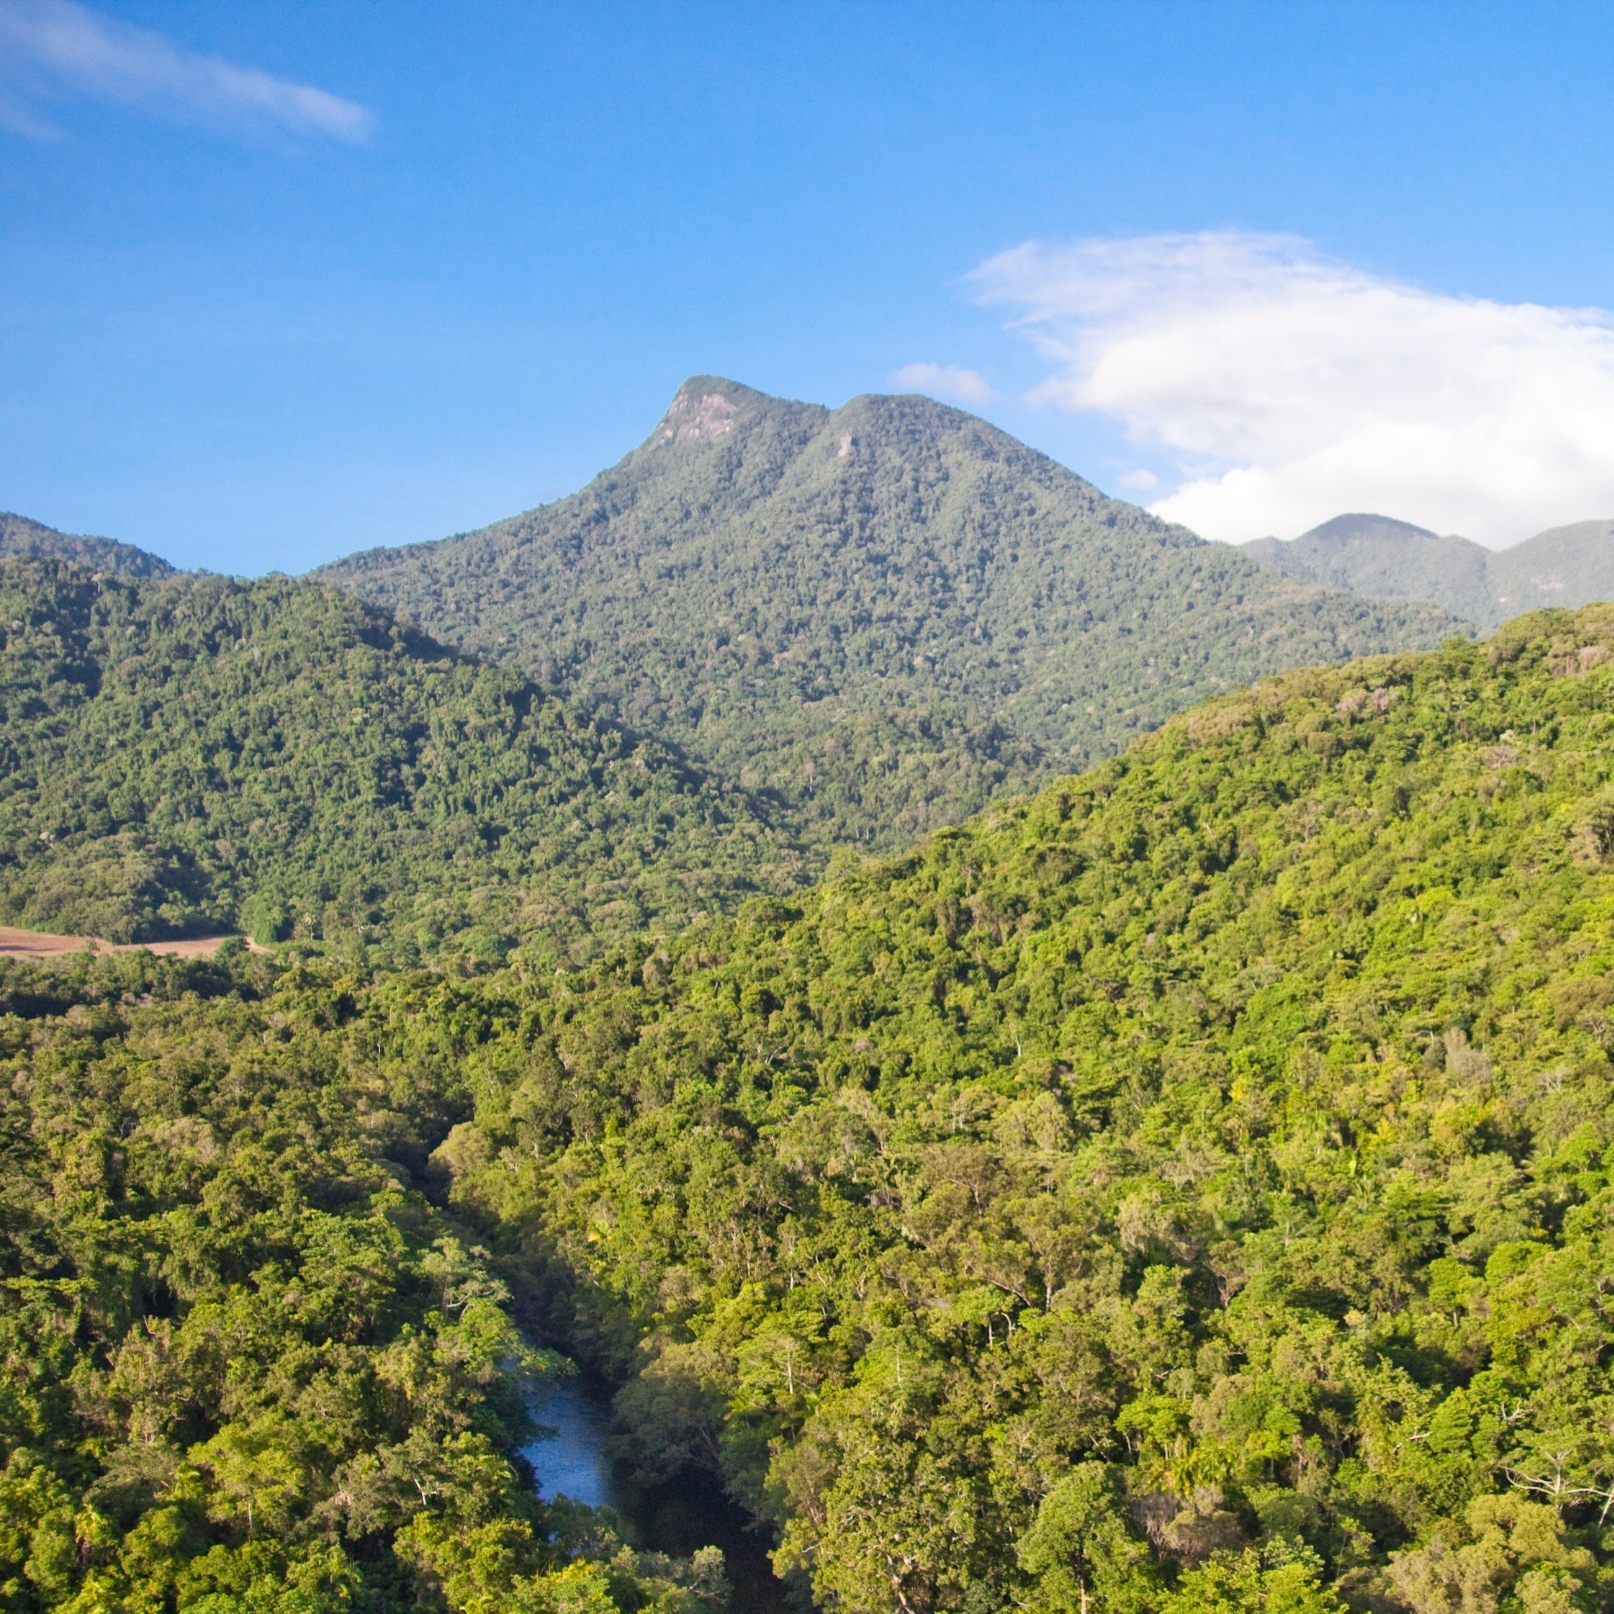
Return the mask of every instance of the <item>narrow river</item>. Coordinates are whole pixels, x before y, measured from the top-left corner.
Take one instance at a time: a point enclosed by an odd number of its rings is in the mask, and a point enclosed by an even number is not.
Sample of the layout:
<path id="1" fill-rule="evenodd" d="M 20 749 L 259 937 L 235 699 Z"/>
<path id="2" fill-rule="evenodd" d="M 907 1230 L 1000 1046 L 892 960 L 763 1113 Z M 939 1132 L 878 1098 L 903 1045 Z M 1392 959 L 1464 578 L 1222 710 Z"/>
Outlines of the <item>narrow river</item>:
<path id="1" fill-rule="evenodd" d="M 651 1489 L 633 1486 L 613 1470 L 606 1451 L 611 1408 L 576 1376 L 545 1386 L 528 1403 L 535 1421 L 556 1433 L 527 1447 L 523 1453 L 534 1467 L 540 1494 L 548 1498 L 564 1495 L 593 1507 L 609 1506 L 619 1514 L 636 1546 L 685 1557 L 704 1545 L 716 1545 L 723 1550 L 729 1579 L 734 1589 L 733 1614 L 800 1614 L 774 1575 L 763 1536 L 748 1528 L 746 1518 L 714 1482 L 688 1475 L 668 1485 Z"/>
<path id="2" fill-rule="evenodd" d="M 536 1473 L 541 1494 L 549 1499 L 564 1495 L 592 1507 L 610 1506 L 621 1512 L 620 1500 L 607 1457 L 605 1444 L 610 1422 L 610 1409 L 606 1403 L 589 1395 L 577 1376 L 546 1385 L 531 1397 L 528 1408 L 537 1423 L 555 1431 L 554 1437 L 537 1441 L 523 1450 Z"/>

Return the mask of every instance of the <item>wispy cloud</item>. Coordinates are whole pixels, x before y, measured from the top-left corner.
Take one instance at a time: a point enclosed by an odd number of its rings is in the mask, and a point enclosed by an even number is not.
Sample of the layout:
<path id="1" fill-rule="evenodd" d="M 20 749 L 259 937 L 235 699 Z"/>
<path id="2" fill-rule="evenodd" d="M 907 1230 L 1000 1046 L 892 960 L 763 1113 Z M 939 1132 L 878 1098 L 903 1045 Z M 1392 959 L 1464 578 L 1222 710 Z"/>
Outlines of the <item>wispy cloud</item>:
<path id="1" fill-rule="evenodd" d="M 909 364 L 894 372 L 891 378 L 894 385 L 908 391 L 922 392 L 943 399 L 978 405 L 992 401 L 996 395 L 989 383 L 976 371 L 961 366 L 922 362 Z"/>
<path id="2" fill-rule="evenodd" d="M 1218 232 L 1018 247 L 984 263 L 972 278 L 983 300 L 1005 306 L 1051 362 L 1051 373 L 1031 396 L 1066 409 L 1099 412 L 1121 421 L 1134 442 L 1174 470 L 1175 488 L 1152 508 L 1210 537 L 1239 540 L 1273 532 L 1287 537 L 1342 511 L 1374 510 L 1495 544 L 1518 539 L 1550 525 L 1614 513 L 1614 318 L 1604 311 L 1503 303 L 1431 292 L 1332 261 L 1293 237 Z"/>
<path id="3" fill-rule="evenodd" d="M 375 120 L 370 109 L 326 91 L 179 47 L 158 33 L 104 15 L 70 0 L 0 0 L 0 120 L 16 131 L 40 139 L 56 132 L 44 108 L 66 96 L 79 95 L 210 125 L 361 142 L 372 132 Z"/>

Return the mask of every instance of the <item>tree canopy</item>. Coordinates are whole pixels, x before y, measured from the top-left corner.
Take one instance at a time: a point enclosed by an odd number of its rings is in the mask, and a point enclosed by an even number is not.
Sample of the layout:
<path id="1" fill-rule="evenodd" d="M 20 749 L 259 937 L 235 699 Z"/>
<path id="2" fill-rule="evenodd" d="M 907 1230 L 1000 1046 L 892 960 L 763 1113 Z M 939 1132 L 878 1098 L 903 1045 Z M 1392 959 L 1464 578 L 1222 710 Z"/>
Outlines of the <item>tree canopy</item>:
<path id="1" fill-rule="evenodd" d="M 509 1608 L 699 1607 L 722 1595 L 713 1564 L 636 1556 L 602 1520 L 532 1500 L 516 1457 L 525 1338 L 569 1353 L 614 1383 L 618 1455 L 646 1482 L 712 1474 L 773 1533 L 777 1564 L 826 1606 L 864 1614 L 1134 1614 L 1566 1614 L 1614 1605 L 1614 1233 L 1614 606 L 1521 618 L 1489 641 L 1280 676 L 1176 718 L 1114 761 L 795 896 L 753 896 L 733 915 L 639 934 L 567 969 L 536 948 L 485 974 L 351 971 L 338 960 L 94 961 L 0 972 L 6 1206 L 0 1303 L 4 1593 L 23 1609 L 419 1607 L 474 1614 Z"/>
<path id="2" fill-rule="evenodd" d="M 401 963 L 451 947 L 495 962 L 517 936 L 543 938 L 560 957 L 661 918 L 673 921 L 800 880 L 800 859 L 755 798 L 712 781 L 660 744 L 632 736 L 541 691 L 513 671 L 479 665 L 329 586 L 279 578 L 248 582 L 185 574 L 143 579 L 102 576 L 54 560 L 0 559 L 0 915 L 7 923 L 127 941 L 245 929 L 262 941 L 313 938 Z"/>
<path id="3" fill-rule="evenodd" d="M 539 1500 L 517 1446 L 531 1432 L 520 1377 L 556 1371 L 556 1361 L 527 1347 L 507 1312 L 508 1288 L 419 1187 L 428 1151 L 467 1096 L 430 1061 L 376 1065 L 350 985 L 237 955 L 217 965 L 175 965 L 136 955 L 43 971 L 8 966 L 0 975 L 0 1204 L 0 1603 L 8 1609 L 141 1614 L 335 1614 L 342 1610 L 453 1610 L 455 1614 L 604 1614 L 650 1608 L 661 1614 L 710 1614 L 724 1599 L 720 1561 L 674 1562 L 632 1552 L 591 1512 Z M 427 1051 L 456 1035 L 426 988 L 419 1038 Z"/>
<path id="4" fill-rule="evenodd" d="M 444 1141 L 455 1204 L 550 1303 L 553 1335 L 617 1371 L 623 1448 L 652 1469 L 705 1464 L 781 1532 L 779 1554 L 831 1605 L 866 1611 L 1027 1608 L 1538 1610 L 1606 1607 L 1614 1498 L 1609 1280 L 1614 1017 L 1614 609 L 1523 618 L 1488 643 L 1285 676 L 1192 712 L 1097 770 L 788 902 L 628 950 L 581 973 L 493 983 L 513 1031 L 476 1057 L 476 1115 Z"/>

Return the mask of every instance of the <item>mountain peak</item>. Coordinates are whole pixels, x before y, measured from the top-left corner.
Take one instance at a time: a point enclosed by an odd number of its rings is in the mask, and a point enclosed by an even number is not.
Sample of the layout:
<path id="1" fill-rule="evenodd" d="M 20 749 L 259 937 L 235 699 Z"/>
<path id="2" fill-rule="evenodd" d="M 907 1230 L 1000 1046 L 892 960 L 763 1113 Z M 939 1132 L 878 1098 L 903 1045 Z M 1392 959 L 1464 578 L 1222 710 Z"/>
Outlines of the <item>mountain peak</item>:
<path id="1" fill-rule="evenodd" d="M 815 415 L 828 414 L 822 407 L 774 397 L 726 378 L 701 374 L 687 379 L 680 387 L 646 446 L 719 443 L 752 422 L 799 417 L 804 413 Z"/>
<path id="2" fill-rule="evenodd" d="M 922 396 L 860 395 L 835 409 L 768 396 L 717 376 L 689 378 L 644 443 L 573 496 L 442 544 L 358 556 L 322 574 L 469 650 L 512 661 L 612 721 L 672 741 L 702 767 L 778 798 L 817 851 L 839 841 L 890 847 L 1056 771 L 1114 752 L 1197 696 L 1281 667 L 1436 641 L 1460 626 L 1442 613 L 1321 596 L 1258 572 L 1246 558 L 1116 501 L 982 419 Z"/>
<path id="3" fill-rule="evenodd" d="M 1002 435 L 977 417 L 920 394 L 862 393 L 836 408 L 771 395 L 723 377 L 699 374 L 684 381 L 644 447 L 720 444 L 757 427 L 784 432 L 804 446 L 808 435 L 823 430 L 831 420 L 837 423 L 836 437 L 848 435 L 838 427 L 849 425 L 855 438 L 864 430 L 896 432 L 906 441 L 917 431 L 955 430 L 963 426 Z"/>
<path id="4" fill-rule="evenodd" d="M 724 384 L 711 378 L 702 377 L 686 382 L 675 396 L 654 435 L 656 441 L 676 443 L 713 440 L 731 433 L 740 410 Z"/>
<path id="5" fill-rule="evenodd" d="M 1302 534 L 1295 542 L 1311 542 L 1335 545 L 1363 540 L 1386 541 L 1436 540 L 1440 535 L 1415 524 L 1373 513 L 1348 513 L 1334 517 Z"/>

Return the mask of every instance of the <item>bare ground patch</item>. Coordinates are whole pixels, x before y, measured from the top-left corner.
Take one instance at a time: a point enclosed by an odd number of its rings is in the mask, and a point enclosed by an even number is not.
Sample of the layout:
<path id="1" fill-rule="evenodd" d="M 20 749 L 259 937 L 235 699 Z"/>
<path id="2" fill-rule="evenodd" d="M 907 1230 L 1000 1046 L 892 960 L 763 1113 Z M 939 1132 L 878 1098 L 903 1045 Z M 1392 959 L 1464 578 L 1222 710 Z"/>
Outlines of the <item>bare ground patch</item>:
<path id="1" fill-rule="evenodd" d="M 127 944 L 114 944 L 97 937 L 53 934 L 0 926 L 0 957 L 45 958 L 66 956 L 86 950 L 99 954 L 129 952 L 143 950 L 159 955 L 184 958 L 211 957 L 226 942 L 237 938 L 229 935 Z M 269 951 L 248 939 L 246 946 L 255 953 Z"/>

